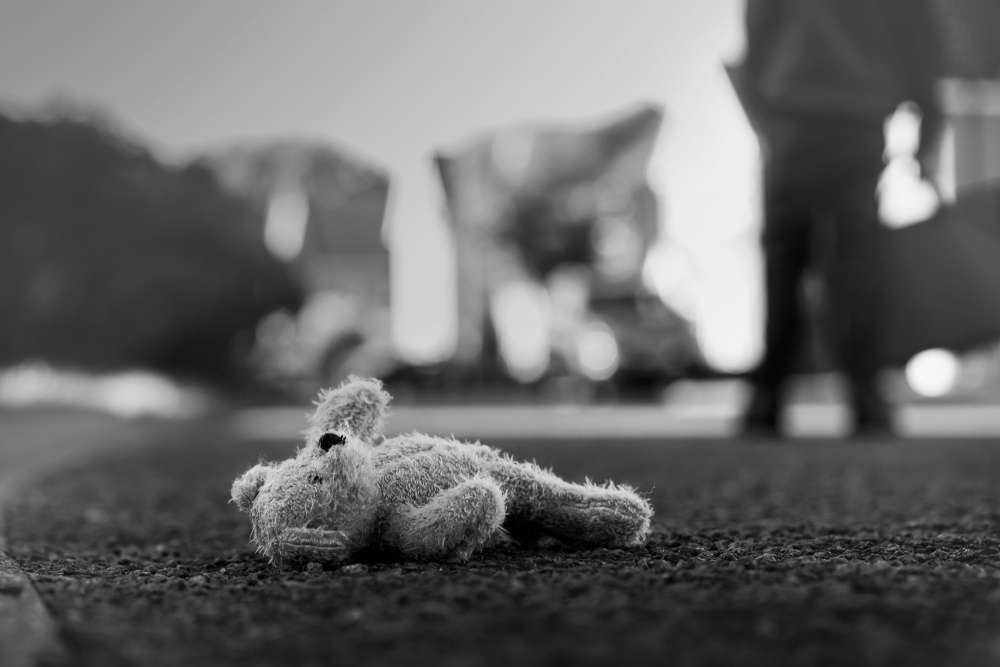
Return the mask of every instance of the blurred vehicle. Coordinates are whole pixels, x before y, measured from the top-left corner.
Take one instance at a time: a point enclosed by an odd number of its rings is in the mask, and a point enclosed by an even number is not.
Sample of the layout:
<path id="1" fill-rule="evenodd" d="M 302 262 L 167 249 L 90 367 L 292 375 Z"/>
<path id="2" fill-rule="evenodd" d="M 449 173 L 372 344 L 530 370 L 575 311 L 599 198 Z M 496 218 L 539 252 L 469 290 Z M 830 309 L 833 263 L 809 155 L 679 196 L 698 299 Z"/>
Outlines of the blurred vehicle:
<path id="1" fill-rule="evenodd" d="M 202 163 L 211 168 L 228 188 L 250 201 L 257 212 L 260 232 L 271 252 L 298 278 L 306 293 L 301 310 L 277 309 L 262 320 L 257 328 L 253 356 L 260 375 L 269 382 L 292 389 L 303 396 L 314 396 L 317 387 L 335 385 L 351 373 L 381 377 L 394 369 L 396 362 L 391 350 L 389 304 L 389 256 L 381 235 L 389 191 L 389 177 L 381 170 L 342 151 L 311 141 L 275 141 L 267 143 L 239 145 L 202 157 Z"/>
<path id="2" fill-rule="evenodd" d="M 520 383 L 534 383 L 548 378 L 573 377 L 620 386 L 667 383 L 701 362 L 690 324 L 661 301 L 642 281 L 648 251 L 659 235 L 659 206 L 645 175 L 662 118 L 661 109 L 644 105 L 603 124 L 577 129 L 552 126 L 510 128 L 481 137 L 458 149 L 436 157 L 456 242 L 458 267 L 459 333 L 454 365 L 501 367 Z"/>
<path id="3" fill-rule="evenodd" d="M 388 309 L 337 291 L 328 290 L 308 294 L 300 311 L 296 314 L 285 310 L 275 311 L 264 318 L 258 326 L 254 354 L 257 369 L 269 383 L 290 388 L 302 393 L 322 387 L 334 386 L 351 374 L 382 377 L 392 372 L 398 365 L 390 347 Z"/>

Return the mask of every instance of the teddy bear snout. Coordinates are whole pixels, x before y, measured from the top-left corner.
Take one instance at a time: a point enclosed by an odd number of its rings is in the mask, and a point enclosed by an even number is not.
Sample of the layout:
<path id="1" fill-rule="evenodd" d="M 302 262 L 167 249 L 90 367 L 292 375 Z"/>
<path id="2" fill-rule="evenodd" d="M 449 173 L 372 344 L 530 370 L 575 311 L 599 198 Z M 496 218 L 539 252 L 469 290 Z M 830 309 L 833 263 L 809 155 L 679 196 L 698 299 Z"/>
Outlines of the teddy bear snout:
<path id="1" fill-rule="evenodd" d="M 257 496 L 267 477 L 267 467 L 262 465 L 256 465 L 234 481 L 231 490 L 231 502 L 234 502 L 240 510 L 246 512 L 250 507 Z"/>

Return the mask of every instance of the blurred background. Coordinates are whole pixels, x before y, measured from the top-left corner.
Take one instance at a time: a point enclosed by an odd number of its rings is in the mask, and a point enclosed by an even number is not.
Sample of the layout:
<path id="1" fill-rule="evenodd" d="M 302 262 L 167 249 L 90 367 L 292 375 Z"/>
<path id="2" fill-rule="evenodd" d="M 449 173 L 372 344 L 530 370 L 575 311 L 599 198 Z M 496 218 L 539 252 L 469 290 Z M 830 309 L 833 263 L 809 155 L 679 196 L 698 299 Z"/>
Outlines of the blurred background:
<path id="1" fill-rule="evenodd" d="M 251 402 L 300 403 L 352 373 L 382 377 L 400 402 L 645 402 L 736 414 L 745 396 L 741 377 L 759 360 L 762 343 L 760 148 L 723 67 L 739 60 L 743 49 L 743 0 L 502 3 L 455 1 L 133 3 L 116 0 L 61 5 L 15 0 L 0 5 L 0 323 L 0 402 L 9 406 L 51 401 L 100 406 L 124 414 L 189 414 L 215 395 Z M 887 121 L 887 165 L 881 188 L 881 214 L 888 229 L 901 229 L 927 220 L 942 205 L 1000 245 L 1000 8 L 991 0 L 936 0 L 950 61 L 939 91 L 948 118 L 937 195 L 922 190 L 912 162 L 919 118 L 905 106 Z M 886 370 L 886 387 L 895 401 L 1000 402 L 1000 309 L 973 335 L 948 348 L 918 350 Z M 804 400 L 836 401 L 839 389 L 819 336 L 812 336 L 797 389 Z M 979 286 L 1000 298 L 1000 281 Z"/>

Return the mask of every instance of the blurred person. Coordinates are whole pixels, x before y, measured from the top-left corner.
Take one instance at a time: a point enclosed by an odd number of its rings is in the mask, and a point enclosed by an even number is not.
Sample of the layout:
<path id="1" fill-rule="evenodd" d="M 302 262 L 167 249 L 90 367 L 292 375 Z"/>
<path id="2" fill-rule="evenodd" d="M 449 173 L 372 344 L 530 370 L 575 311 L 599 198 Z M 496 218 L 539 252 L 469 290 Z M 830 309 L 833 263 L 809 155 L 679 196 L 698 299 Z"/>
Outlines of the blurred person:
<path id="1" fill-rule="evenodd" d="M 827 324 L 825 333 L 836 363 L 846 374 L 855 421 L 854 435 L 890 434 L 891 413 L 875 382 L 880 363 L 881 258 L 876 188 L 884 163 L 884 121 L 904 102 L 916 103 L 922 115 L 918 158 L 924 179 L 933 175 L 936 142 L 944 121 L 933 88 L 944 66 L 942 42 L 929 0 L 746 0 L 747 50 L 737 84 L 760 137 L 763 161 L 764 224 L 761 238 L 765 262 L 766 318 L 764 358 L 752 375 L 753 393 L 744 421 L 745 434 L 778 436 L 782 386 L 795 367 L 804 332 L 801 285 L 805 270 L 819 257 Z"/>

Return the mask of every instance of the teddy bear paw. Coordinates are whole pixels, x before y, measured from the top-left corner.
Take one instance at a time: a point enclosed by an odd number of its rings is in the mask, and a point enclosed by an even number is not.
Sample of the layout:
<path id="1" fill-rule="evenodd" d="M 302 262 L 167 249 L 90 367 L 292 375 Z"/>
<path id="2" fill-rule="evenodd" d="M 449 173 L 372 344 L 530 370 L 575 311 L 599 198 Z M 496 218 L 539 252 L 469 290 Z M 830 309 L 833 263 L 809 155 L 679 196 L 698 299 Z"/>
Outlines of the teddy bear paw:
<path id="1" fill-rule="evenodd" d="M 476 550 L 476 545 L 463 543 L 463 544 L 457 546 L 446 556 L 444 560 L 451 563 L 460 563 L 468 561 L 472 555 Z"/>

